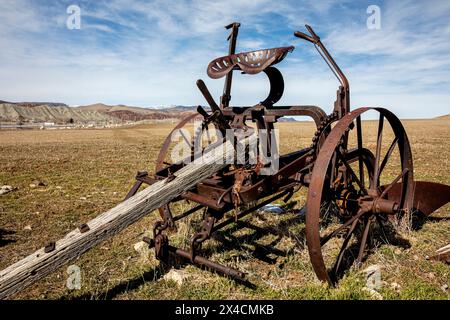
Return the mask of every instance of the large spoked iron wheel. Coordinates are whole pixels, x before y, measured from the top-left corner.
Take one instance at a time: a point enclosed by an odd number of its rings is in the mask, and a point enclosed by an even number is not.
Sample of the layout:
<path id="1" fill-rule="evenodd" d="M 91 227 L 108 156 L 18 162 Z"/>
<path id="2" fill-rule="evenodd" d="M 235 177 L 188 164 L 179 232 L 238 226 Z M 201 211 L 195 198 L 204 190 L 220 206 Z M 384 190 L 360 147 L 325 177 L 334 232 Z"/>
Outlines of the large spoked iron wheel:
<path id="1" fill-rule="evenodd" d="M 324 142 L 315 161 L 307 198 L 306 230 L 308 250 L 314 270 L 319 279 L 334 285 L 345 268 L 355 263 L 360 265 L 364 257 L 372 230 L 376 226 L 382 229 L 386 221 L 397 221 L 408 215 L 412 207 L 414 187 L 412 154 L 406 133 L 399 119 L 391 112 L 382 108 L 360 108 L 351 112 L 338 121 Z M 361 117 L 369 114 L 378 116 L 378 121 L 363 122 L 373 128 L 370 135 L 366 127 L 363 129 Z M 393 186 L 401 184 L 401 196 L 397 199 L 387 199 L 388 192 Z"/>

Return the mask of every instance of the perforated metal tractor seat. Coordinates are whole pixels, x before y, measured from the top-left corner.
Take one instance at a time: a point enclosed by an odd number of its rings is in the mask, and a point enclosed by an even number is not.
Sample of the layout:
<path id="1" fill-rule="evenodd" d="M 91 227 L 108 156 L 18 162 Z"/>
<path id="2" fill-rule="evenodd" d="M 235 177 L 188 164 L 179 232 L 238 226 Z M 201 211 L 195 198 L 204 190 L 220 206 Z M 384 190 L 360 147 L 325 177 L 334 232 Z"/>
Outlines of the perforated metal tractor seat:
<path id="1" fill-rule="evenodd" d="M 238 53 L 217 58 L 210 62 L 207 69 L 207 73 L 210 78 L 217 79 L 223 77 L 232 70 L 241 70 L 248 74 L 256 74 L 271 66 L 276 64 L 283 60 L 288 53 L 294 50 L 293 45 L 288 47 L 283 47 L 267 49 L 263 49 L 249 52 Z"/>

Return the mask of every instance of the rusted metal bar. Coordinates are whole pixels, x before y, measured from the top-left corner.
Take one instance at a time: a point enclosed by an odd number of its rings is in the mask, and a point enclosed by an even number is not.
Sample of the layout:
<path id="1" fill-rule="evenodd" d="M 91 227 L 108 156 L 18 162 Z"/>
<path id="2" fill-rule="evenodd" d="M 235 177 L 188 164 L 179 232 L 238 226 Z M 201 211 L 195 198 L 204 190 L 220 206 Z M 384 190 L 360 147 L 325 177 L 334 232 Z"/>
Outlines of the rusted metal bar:
<path id="1" fill-rule="evenodd" d="M 221 273 L 241 280 L 245 279 L 245 273 L 236 269 L 219 264 L 198 255 L 194 256 L 194 257 L 192 262 L 201 265 L 217 271 Z M 184 250 L 179 248 L 177 248 L 171 245 L 167 245 L 167 249 L 172 253 L 191 261 L 191 256 L 190 252 Z M 143 241 L 150 245 L 148 247 L 152 248 L 156 245 L 153 239 L 144 236 Z"/>
<path id="2" fill-rule="evenodd" d="M 223 94 L 221 98 L 221 108 L 223 109 L 228 107 L 231 99 L 231 94 L 230 96 L 231 90 L 233 72 L 229 72 L 226 76 L 224 86 Z M 235 23 L 230 24 L 225 27 L 227 29 L 231 29 L 231 32 L 227 40 L 229 41 L 229 49 L 228 54 L 231 55 L 235 53 L 236 45 L 237 38 L 240 25 L 241 24 L 237 22 L 233 22 Z"/>
<path id="3" fill-rule="evenodd" d="M 179 215 L 174 217 L 173 220 L 173 221 L 177 221 L 190 215 L 205 207 L 203 205 L 199 205 L 195 207 L 191 209 L 190 209 Z"/>
<path id="4" fill-rule="evenodd" d="M 220 223 L 213 228 L 212 232 L 214 232 L 221 229 L 226 226 L 234 222 L 236 222 L 236 219 L 240 219 L 260 208 L 284 196 L 288 194 L 290 192 L 288 191 L 284 191 L 275 196 L 263 201 L 255 206 L 249 209 L 247 209 L 239 213 L 234 217 L 232 217 Z"/>
<path id="5" fill-rule="evenodd" d="M 210 199 L 209 199 L 201 195 L 188 191 L 182 194 L 183 198 L 191 200 L 211 208 L 219 211 L 224 208 L 225 204 L 223 202 L 219 203 L 218 204 L 216 200 Z"/>
<path id="6" fill-rule="evenodd" d="M 248 120 L 253 120 L 253 113 L 263 112 L 263 115 L 268 116 L 280 117 L 287 116 L 307 116 L 311 117 L 314 121 L 317 127 L 319 126 L 322 120 L 326 118 L 326 113 L 320 108 L 316 106 L 311 106 L 307 105 L 303 106 L 278 106 L 275 108 L 269 109 L 265 109 L 263 105 L 259 105 L 254 107 L 234 107 L 239 109 L 241 115 L 245 115 Z M 234 117 L 235 113 L 231 108 L 223 110 L 223 116 Z"/>
<path id="7" fill-rule="evenodd" d="M 193 257 L 193 262 L 207 267 L 215 270 L 223 274 L 228 275 L 235 278 L 241 279 L 245 279 L 245 273 L 230 267 L 225 266 L 214 262 L 203 257 L 198 255 Z M 169 245 L 168 247 L 170 251 L 182 257 L 187 259 L 191 259 L 190 253 L 184 250 Z"/>

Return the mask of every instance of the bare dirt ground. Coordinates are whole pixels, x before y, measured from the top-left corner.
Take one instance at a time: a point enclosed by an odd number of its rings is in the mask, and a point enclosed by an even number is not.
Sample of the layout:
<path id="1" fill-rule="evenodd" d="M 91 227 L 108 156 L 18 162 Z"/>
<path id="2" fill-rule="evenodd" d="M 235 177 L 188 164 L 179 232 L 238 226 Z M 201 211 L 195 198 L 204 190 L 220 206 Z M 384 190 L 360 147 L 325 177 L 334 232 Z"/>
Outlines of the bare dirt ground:
<path id="1" fill-rule="evenodd" d="M 229 227 L 205 246 L 211 259 L 238 268 L 248 274 L 248 283 L 241 283 L 189 265 L 178 266 L 185 277 L 181 285 L 163 278 L 169 270 L 162 268 L 153 257 L 153 253 L 144 249 L 135 250 L 134 244 L 150 231 L 156 216 L 154 212 L 116 236 L 90 251 L 74 262 L 82 271 L 81 290 L 70 290 L 66 287 L 67 273 L 65 267 L 12 298 L 17 299 L 266 299 L 450 299 L 450 266 L 440 262 L 426 261 L 425 257 L 450 242 L 449 205 L 436 212 L 418 231 L 402 230 L 395 244 L 380 244 L 370 253 L 360 269 L 353 268 L 349 270 L 336 288 L 330 288 L 317 281 L 311 267 L 304 239 L 304 219 L 293 213 L 278 215 L 257 213 L 237 227 Z M 26 131 L 0 131 L 0 185 L 11 185 L 18 190 L 0 196 L 0 269 L 10 265 L 51 241 L 58 239 L 76 227 L 119 203 L 132 185 L 136 171 L 146 169 L 151 173 L 161 144 L 173 125 L 157 124 L 126 128 L 94 130 Z M 416 179 L 450 184 L 450 120 L 446 119 L 404 121 L 413 149 Z M 282 123 L 281 130 L 282 152 L 310 146 L 314 130 L 313 123 Z M 382 287 L 375 293 L 366 291 L 364 269 L 374 263 L 381 267 Z M 291 203 L 291 207 L 300 208 L 304 205 L 306 190 L 300 190 Z M 181 235 L 190 233 L 197 223 L 195 217 L 180 226 Z M 369 122 L 364 125 L 376 135 L 376 126 Z M 175 244 L 184 245 L 183 236 L 175 236 Z M 44 186 L 32 186 L 42 181 Z"/>

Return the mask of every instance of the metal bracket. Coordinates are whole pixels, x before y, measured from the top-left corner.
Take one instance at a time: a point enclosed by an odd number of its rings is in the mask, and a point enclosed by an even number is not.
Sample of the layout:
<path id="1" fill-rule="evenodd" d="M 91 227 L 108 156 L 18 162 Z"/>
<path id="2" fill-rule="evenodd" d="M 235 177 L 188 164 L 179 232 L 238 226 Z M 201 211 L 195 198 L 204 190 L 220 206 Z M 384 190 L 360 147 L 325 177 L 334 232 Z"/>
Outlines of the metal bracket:
<path id="1" fill-rule="evenodd" d="M 53 241 L 49 243 L 44 247 L 44 252 L 47 253 L 49 253 L 55 250 L 56 246 L 56 243 Z"/>
<path id="2" fill-rule="evenodd" d="M 80 224 L 79 228 L 78 228 L 81 233 L 84 233 L 89 231 L 90 230 L 89 226 L 85 223 L 81 225 Z"/>
<path id="3" fill-rule="evenodd" d="M 206 212 L 206 214 L 204 218 L 203 223 L 202 231 L 197 233 L 192 237 L 191 242 L 190 255 L 190 259 L 193 263 L 196 255 L 197 250 L 200 248 L 202 243 L 209 238 L 213 229 L 216 218 L 208 212 Z"/>
<path id="4" fill-rule="evenodd" d="M 162 234 L 158 234 L 155 238 L 154 240 L 155 250 L 155 256 L 157 259 L 166 263 L 168 262 L 169 253 L 168 244 L 168 239 L 167 235 Z"/>

